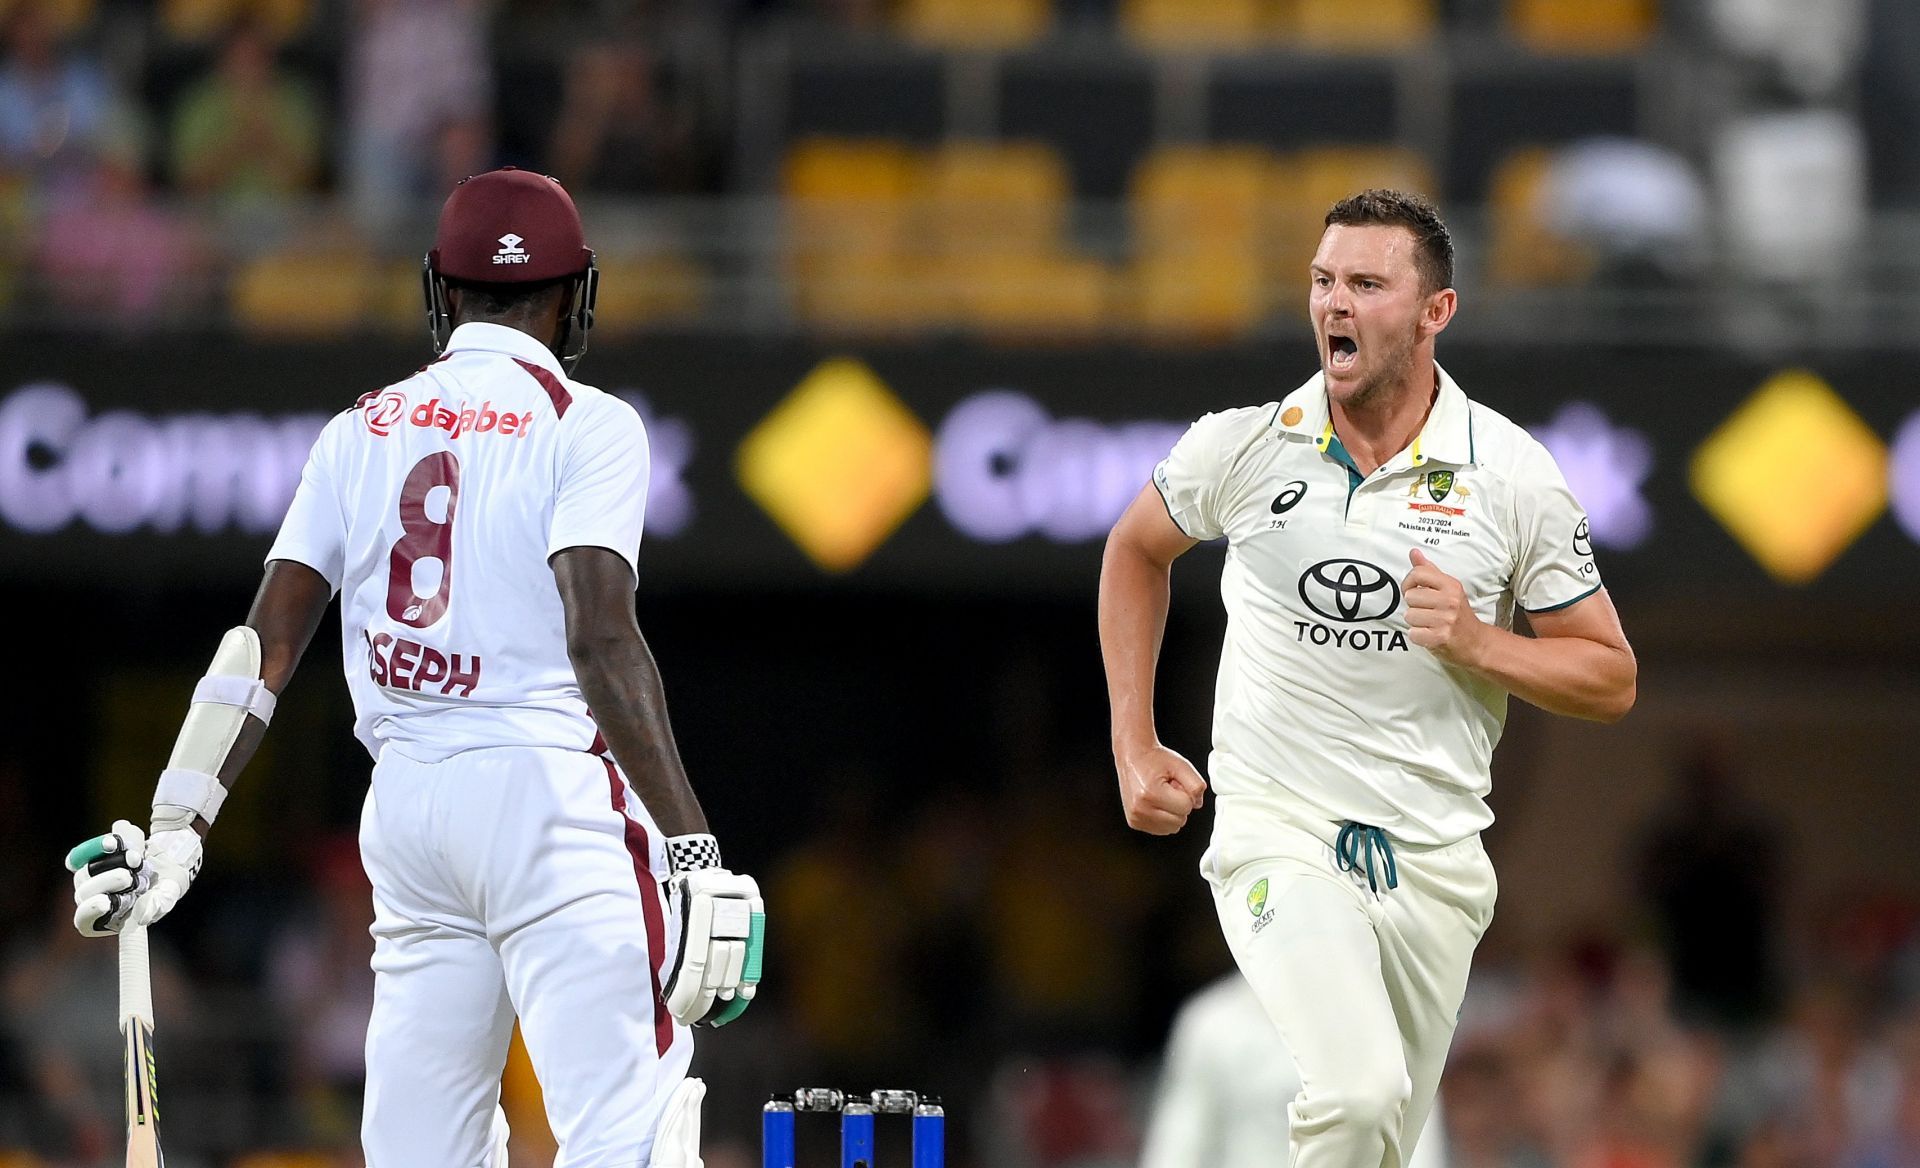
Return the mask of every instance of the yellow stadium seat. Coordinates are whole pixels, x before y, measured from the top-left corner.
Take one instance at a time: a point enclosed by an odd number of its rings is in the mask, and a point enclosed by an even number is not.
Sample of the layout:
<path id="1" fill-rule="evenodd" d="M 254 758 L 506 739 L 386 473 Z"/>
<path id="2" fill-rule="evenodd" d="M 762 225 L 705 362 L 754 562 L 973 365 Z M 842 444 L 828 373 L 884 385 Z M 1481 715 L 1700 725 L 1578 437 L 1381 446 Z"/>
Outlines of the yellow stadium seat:
<path id="1" fill-rule="evenodd" d="M 1249 251 L 1206 251 L 1188 255 L 1166 254 L 1141 256 L 1134 264 L 1130 286 L 1134 323 L 1142 335 L 1153 340 L 1219 342 L 1244 336 L 1260 322 L 1266 311 L 1264 281 L 1258 257 Z"/>
<path id="2" fill-rule="evenodd" d="M 1124 33 L 1137 44 L 1156 49 L 1185 50 L 1253 49 L 1263 46 L 1273 19 L 1275 0 L 1125 0 L 1118 16 Z"/>
<path id="3" fill-rule="evenodd" d="M 1094 260 L 1069 256 L 1008 253 L 975 257 L 946 264 L 962 322 L 988 336 L 1024 340 L 1078 340 L 1097 334 L 1107 322 L 1112 290 L 1112 278 L 1105 266 Z"/>
<path id="4" fill-rule="evenodd" d="M 289 252 L 272 254 L 246 263 L 235 276 L 230 292 L 233 318 L 245 331 L 276 336 L 320 336 L 355 331 L 379 304 L 392 284 L 386 271 L 368 265 L 357 255 L 342 250 L 322 253 Z"/>
<path id="5" fill-rule="evenodd" d="M 960 141 L 935 148 L 927 162 L 920 191 L 921 228 L 938 253 L 968 257 L 988 253 L 1051 254 L 1059 245 L 1069 207 L 1070 185 L 1064 161 L 1050 147 L 1036 143 L 985 143 Z"/>
<path id="6" fill-rule="evenodd" d="M 898 255 L 854 255 L 824 258 L 794 274 L 794 309 L 801 318 L 821 331 L 865 335 L 904 335 L 955 323 L 955 302 L 950 285 L 929 271 L 927 263 Z"/>
<path id="7" fill-rule="evenodd" d="M 1265 205 L 1271 193 L 1272 155 L 1258 147 L 1171 146 L 1153 151 L 1135 170 L 1129 191 L 1135 251 L 1154 255 L 1233 250 L 1252 255 L 1259 251 Z"/>
<path id="8" fill-rule="evenodd" d="M 909 39 L 934 47 L 1002 49 L 1020 47 L 1037 40 L 1050 27 L 1052 16 L 1049 0 L 906 0 L 897 17 L 897 28 Z"/>
<path id="9" fill-rule="evenodd" d="M 1434 185 L 1431 170 L 1421 155 L 1404 148 L 1384 145 L 1319 147 L 1298 152 L 1276 163 L 1273 196 L 1268 202 L 1273 216 L 1269 258 L 1282 289 L 1296 283 L 1304 287 L 1309 264 L 1323 232 L 1325 213 L 1339 200 L 1366 189 L 1387 188 L 1431 194 Z"/>
<path id="10" fill-rule="evenodd" d="M 1489 235 L 1487 250 L 1487 275 L 1489 284 L 1507 287 L 1535 287 L 1581 282 L 1591 273 L 1595 259 L 1588 250 L 1556 234 L 1542 215 L 1542 193 L 1550 174 L 1551 154 L 1544 148 L 1530 147 L 1515 152 L 1502 161 L 1492 177 L 1488 199 Z"/>
<path id="11" fill-rule="evenodd" d="M 801 141 L 790 150 L 782 172 L 781 191 L 787 201 L 790 246 L 800 253 L 889 253 L 901 247 L 907 227 L 908 200 L 915 183 L 917 164 L 915 152 L 901 141 L 816 138 Z"/>
<path id="12" fill-rule="evenodd" d="M 1644 45 L 1653 34 L 1658 23 L 1656 0 L 1507 0 L 1508 27 L 1520 42 L 1539 52 L 1572 54 L 1585 53 L 1606 54 L 1630 52 Z"/>
<path id="13" fill-rule="evenodd" d="M 687 320 L 697 317 L 705 304 L 708 289 L 706 272 L 699 264 L 683 256 L 660 254 L 647 256 L 610 256 L 600 263 L 600 281 L 596 309 L 595 331 L 612 335 L 654 322 Z"/>
<path id="14" fill-rule="evenodd" d="M 1430 40 L 1438 23 L 1434 0 L 1290 0 L 1281 7 L 1275 31 L 1284 42 L 1301 48 L 1335 52 L 1394 52 L 1423 45 Z"/>

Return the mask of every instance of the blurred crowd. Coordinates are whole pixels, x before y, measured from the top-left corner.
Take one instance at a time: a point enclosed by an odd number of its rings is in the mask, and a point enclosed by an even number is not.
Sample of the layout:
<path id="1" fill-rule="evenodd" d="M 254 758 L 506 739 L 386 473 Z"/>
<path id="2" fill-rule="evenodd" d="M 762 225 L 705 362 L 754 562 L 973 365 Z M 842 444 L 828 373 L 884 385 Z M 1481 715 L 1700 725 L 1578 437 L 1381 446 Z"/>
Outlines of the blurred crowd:
<path id="1" fill-rule="evenodd" d="M 8 0 L 0 5 L 0 241 L 0 300 L 19 320 L 85 327 L 207 319 L 234 301 L 271 302 L 282 286 L 352 283 L 352 265 L 266 272 L 262 288 L 234 270 L 257 256 L 312 253 L 352 259 L 418 254 L 423 218 L 458 178 L 499 163 L 541 169 L 588 197 L 767 195 L 784 145 L 752 138 L 836 131 L 778 122 L 806 102 L 802 90 L 759 92 L 747 43 L 769 31 L 807 30 L 857 57 L 860 45 L 941 36 L 963 57 L 969 20 L 1019 9 L 1027 42 L 1100 43 L 1124 57 L 1126 38 L 1181 31 L 1182 7 L 1145 0 L 1000 0 L 972 7 L 940 0 Z M 1697 277 L 1719 235 L 1729 238 L 1734 269 L 1759 280 L 1798 280 L 1830 272 L 1864 233 L 1868 208 L 1920 204 L 1920 154 L 1908 149 L 1920 105 L 1911 52 L 1911 8 L 1897 0 L 1606 0 L 1405 0 L 1386 7 L 1415 14 L 1380 31 L 1393 53 L 1439 52 L 1448 31 L 1537 40 L 1547 51 L 1628 58 L 1661 43 L 1692 46 L 1698 91 L 1657 120 L 1629 113 L 1630 127 L 1568 134 L 1549 119 L 1511 132 L 1559 137 L 1564 156 L 1514 155 L 1488 191 L 1441 191 L 1456 200 L 1521 201 L 1515 229 L 1487 246 L 1495 278 L 1527 283 L 1586 278 L 1619 258 L 1631 280 Z M 345 323 L 363 322 L 371 293 L 355 285 Z M 1443 173 L 1435 142 L 1398 141 Z M 1238 0 L 1207 0 L 1206 11 L 1266 11 Z M 1561 100 L 1569 110 L 1593 97 L 1575 85 Z M 1334 39 L 1310 52 L 1368 50 Z M 1262 31 L 1261 46 L 1287 48 L 1286 36 Z M 665 250 L 698 250 L 698 241 L 667 238 Z M 1630 100 L 1644 112 L 1657 95 L 1648 90 Z"/>
<path id="2" fill-rule="evenodd" d="M 1199 837 L 1161 848 L 1119 827 L 1103 772 L 1058 765 L 984 788 L 943 787 L 890 801 L 885 780 L 852 767 L 824 785 L 805 828 L 758 863 L 775 913 L 767 992 L 748 1025 L 706 1036 L 695 1068 L 709 1079 L 707 1161 L 717 1168 L 754 1164 L 758 1106 L 768 1092 L 805 1083 L 909 1086 L 942 1094 L 953 1116 L 955 1164 L 1009 1168 L 1116 1168 L 1132 1164 L 1154 1095 L 1157 1056 L 1175 1008 L 1229 965 L 1192 863 Z M 1619 866 L 1632 908 L 1620 919 L 1523 942 L 1496 926 L 1479 957 L 1443 1087 L 1447 1162 L 1460 1168 L 1906 1168 L 1920 1164 L 1920 903 L 1891 893 L 1848 897 L 1799 920 L 1782 910 L 1791 875 L 1774 825 L 1744 800 L 1736 776 L 1705 760 L 1684 771 Z M 167 930 L 156 974 L 170 1161 L 249 1168 L 325 1168 L 352 1164 L 370 987 L 367 888 L 351 838 L 335 837 L 308 851 L 297 874 L 216 866 Z M 74 935 L 63 890 L 54 891 L 40 920 L 14 929 L 3 970 L 6 1035 L 0 1049 L 0 1164 L 96 1166 L 117 1149 L 119 1076 L 113 947 Z M 517 1165 L 551 1161 L 534 1083 L 509 1071 L 508 1104 L 519 1134 Z"/>

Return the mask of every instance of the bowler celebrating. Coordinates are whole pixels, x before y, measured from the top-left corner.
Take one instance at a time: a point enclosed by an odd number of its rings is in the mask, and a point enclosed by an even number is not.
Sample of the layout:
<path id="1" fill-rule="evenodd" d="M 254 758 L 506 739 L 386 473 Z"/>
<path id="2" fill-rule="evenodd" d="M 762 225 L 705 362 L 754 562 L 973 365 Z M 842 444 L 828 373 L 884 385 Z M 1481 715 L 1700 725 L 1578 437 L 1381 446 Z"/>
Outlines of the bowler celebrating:
<path id="1" fill-rule="evenodd" d="M 368 1168 L 506 1167 L 506 1128 L 496 1100 L 516 1014 L 558 1139 L 560 1168 L 698 1168 L 700 1081 L 688 1077 L 691 1024 L 722 1024 L 744 1011 L 759 979 L 762 905 L 753 879 L 727 872 L 677 753 L 655 664 L 636 623 L 634 594 L 649 472 L 646 430 L 626 402 L 570 378 L 592 326 L 598 272 L 573 201 L 554 179 L 507 167 L 465 180 L 446 201 L 425 273 L 426 309 L 439 359 L 336 416 L 318 437 L 245 624 L 226 633 L 155 788 L 150 833 L 126 821 L 74 850 L 76 926 L 90 936 L 157 921 L 188 889 L 229 786 L 252 754 L 334 591 L 340 593 L 344 659 L 360 739 L 376 759 L 359 835 L 373 894 L 375 997 L 366 1042 L 367 1081 L 362 1133 Z"/>
<path id="2" fill-rule="evenodd" d="M 1546 450 L 1514 423 L 1470 399 L 1435 361 L 1435 342 L 1456 311 L 1451 238 L 1432 203 L 1419 196 L 1372 189 L 1334 205 L 1311 269 L 1310 314 L 1323 370 L 1280 401 L 1207 415 L 1191 426 L 1111 532 L 1101 575 L 1099 620 L 1121 797 L 1129 826 L 1156 835 L 1179 831 L 1209 786 L 1187 760 L 1158 742 L 1153 711 L 1154 672 L 1169 602 L 1169 565 L 1199 540 L 1228 540 L 1221 589 L 1229 620 L 1219 668 L 1209 769 L 1216 794 L 1215 829 L 1202 865 L 1235 960 L 1293 1053 L 1302 1086 L 1289 1111 L 1293 1168 L 1400 1168 L 1416 1143 L 1433 1103 L 1475 947 L 1492 917 L 1497 883 L 1478 835 L 1488 824 L 1489 763 L 1511 693 L 1555 713 L 1602 721 L 1620 719 L 1635 701 L 1636 662 L 1593 561 L 1585 516 Z M 1516 607 L 1525 611 L 1533 637 L 1510 632 Z"/>

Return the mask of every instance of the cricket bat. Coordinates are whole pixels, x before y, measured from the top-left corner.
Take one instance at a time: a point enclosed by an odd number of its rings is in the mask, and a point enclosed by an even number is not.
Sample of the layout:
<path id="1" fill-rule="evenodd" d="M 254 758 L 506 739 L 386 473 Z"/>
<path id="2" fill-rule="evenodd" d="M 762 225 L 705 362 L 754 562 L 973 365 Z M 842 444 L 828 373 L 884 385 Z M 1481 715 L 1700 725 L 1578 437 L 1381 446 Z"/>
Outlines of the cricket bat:
<path id="1" fill-rule="evenodd" d="M 119 933 L 119 1011 L 123 1045 L 127 1137 L 126 1168 L 161 1168 L 164 1162 L 158 1139 L 155 1091 L 156 1069 L 153 1047 L 153 1013 L 147 930 L 145 926 L 128 926 Z"/>

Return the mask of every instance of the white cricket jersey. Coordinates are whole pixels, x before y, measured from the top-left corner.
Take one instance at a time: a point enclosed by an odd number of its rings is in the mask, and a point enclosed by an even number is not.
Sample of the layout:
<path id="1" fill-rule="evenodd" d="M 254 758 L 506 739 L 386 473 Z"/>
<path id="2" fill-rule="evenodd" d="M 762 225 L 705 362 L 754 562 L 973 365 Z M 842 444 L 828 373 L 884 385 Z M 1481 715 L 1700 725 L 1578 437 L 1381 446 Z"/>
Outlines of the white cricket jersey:
<path id="1" fill-rule="evenodd" d="M 1229 541 L 1220 587 L 1229 619 L 1217 683 L 1211 779 L 1225 809 L 1233 796 L 1288 796 L 1329 820 L 1368 823 L 1414 844 L 1448 845 L 1489 825 L 1490 757 L 1505 720 L 1507 694 L 1500 686 L 1442 662 L 1409 639 L 1401 586 L 1416 547 L 1460 582 L 1480 619 L 1511 628 L 1514 606 L 1537 613 L 1572 605 L 1600 588 L 1584 513 L 1545 448 L 1507 418 L 1468 398 L 1443 370 L 1438 395 L 1422 433 L 1408 447 L 1363 479 L 1334 433 L 1323 378 L 1318 374 L 1280 402 L 1205 415 L 1188 430 L 1153 475 L 1173 519 L 1190 537 Z"/>
<path id="2" fill-rule="evenodd" d="M 316 442 L 268 560 L 294 560 L 316 569 L 341 595 L 344 667 L 356 710 L 355 734 L 376 758 L 385 744 L 429 763 L 475 747 L 511 745 L 589 749 L 598 737 L 567 653 L 563 607 L 548 557 L 571 546 L 605 546 L 635 566 L 645 510 L 650 458 L 644 425 L 627 403 L 567 378 L 555 355 L 531 336 L 504 326 L 470 322 L 455 329 L 442 358 L 333 418 Z"/>

